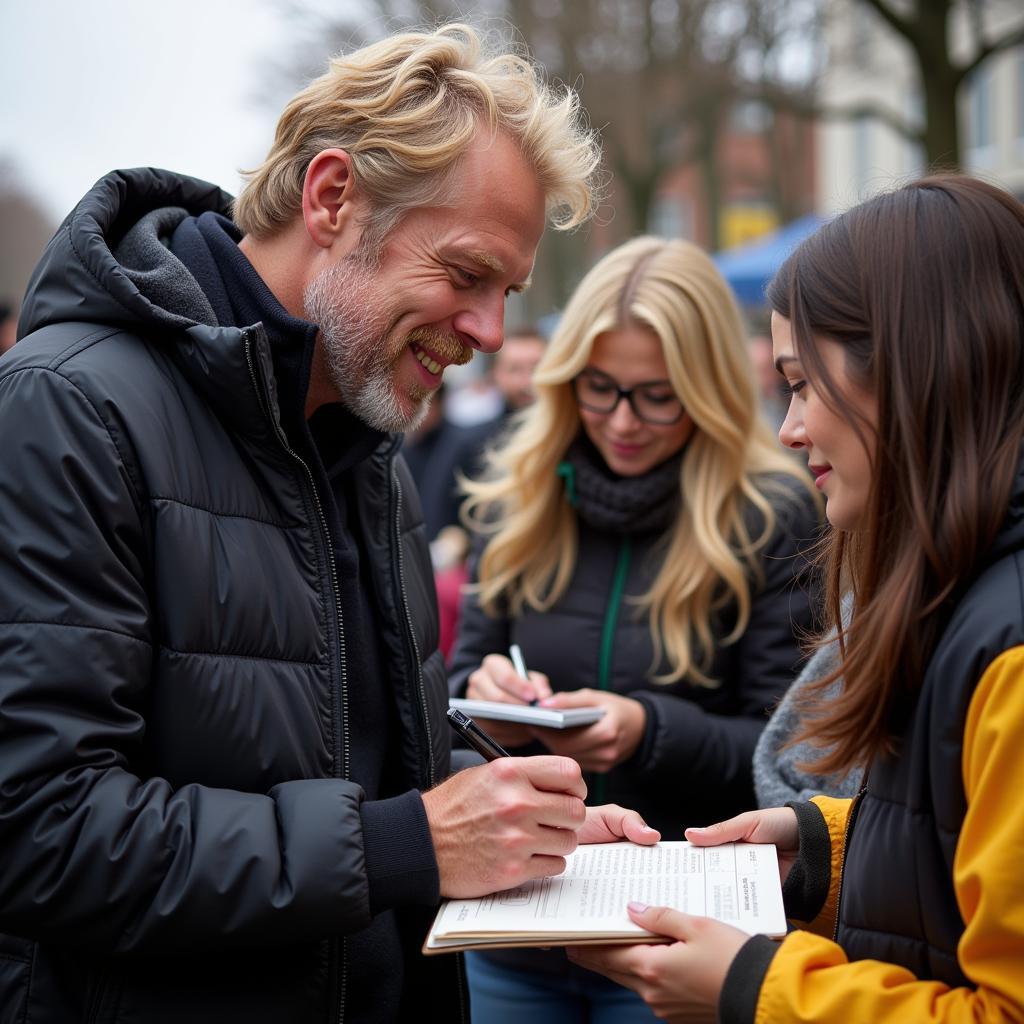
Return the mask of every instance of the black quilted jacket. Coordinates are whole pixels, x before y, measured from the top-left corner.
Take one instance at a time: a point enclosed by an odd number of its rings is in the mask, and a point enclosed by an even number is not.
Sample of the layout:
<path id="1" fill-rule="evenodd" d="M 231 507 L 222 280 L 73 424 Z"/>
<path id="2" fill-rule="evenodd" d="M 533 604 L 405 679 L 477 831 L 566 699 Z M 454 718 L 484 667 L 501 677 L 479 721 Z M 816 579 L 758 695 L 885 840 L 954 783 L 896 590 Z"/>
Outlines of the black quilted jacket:
<path id="1" fill-rule="evenodd" d="M 226 212 L 231 199 L 209 184 L 159 171 L 116 172 L 100 181 L 60 228 L 36 272 L 24 306 L 21 341 L 0 365 L 0 933 L 0 1021 L 293 1022 L 342 1020 L 354 980 L 346 968 L 345 936 L 366 927 L 370 917 L 360 812 L 363 790 L 348 779 L 346 642 L 326 525 L 312 472 L 289 447 L 280 424 L 273 366 L 263 329 L 208 327 L 166 307 L 144 273 L 128 276 L 112 254 L 118 240 L 141 215 L 158 206 Z M 448 774 L 445 670 L 438 652 L 434 587 L 416 497 L 390 439 L 357 468 L 357 502 L 401 728 L 402 771 L 410 788 L 426 788 Z M 428 908 L 399 908 L 407 946 L 407 1001 L 419 1019 L 428 1001 L 444 1021 L 465 1018 L 459 958 L 418 956 Z M 388 964 L 371 983 L 388 985 Z"/>

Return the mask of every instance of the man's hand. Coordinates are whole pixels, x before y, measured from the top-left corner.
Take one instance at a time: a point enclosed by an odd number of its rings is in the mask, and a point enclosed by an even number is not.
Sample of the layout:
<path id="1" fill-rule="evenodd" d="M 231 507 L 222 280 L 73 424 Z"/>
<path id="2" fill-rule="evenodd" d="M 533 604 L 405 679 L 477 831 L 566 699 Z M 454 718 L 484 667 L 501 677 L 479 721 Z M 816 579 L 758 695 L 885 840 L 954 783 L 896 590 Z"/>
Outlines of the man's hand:
<path id="1" fill-rule="evenodd" d="M 638 812 L 626 809 L 614 804 L 608 804 L 595 807 L 586 807 L 586 820 L 578 833 L 578 843 L 583 844 L 597 844 L 615 842 L 625 839 L 640 845 L 652 845 L 660 840 L 660 833 L 645 823 Z"/>
<path id="2" fill-rule="evenodd" d="M 423 796 L 439 870 L 441 896 L 453 898 L 474 897 L 511 888 L 533 878 L 560 874 L 565 868 L 565 856 L 577 847 L 577 830 L 584 824 L 586 787 L 578 765 L 568 758 L 542 756 L 521 758 L 504 758 L 459 772 Z"/>
<path id="3" fill-rule="evenodd" d="M 689 915 L 667 908 L 628 904 L 630 919 L 649 931 L 669 937 L 675 941 L 666 945 L 652 945 L 572 947 L 567 950 L 569 959 L 635 991 L 649 1006 L 657 1018 L 668 1022 L 715 1021 L 723 982 L 733 959 L 749 938 L 747 934 L 729 925 L 708 918 Z"/>
<path id="4" fill-rule="evenodd" d="M 643 705 L 636 700 L 604 691 L 585 688 L 580 690 L 559 692 L 541 702 L 542 707 L 561 709 L 580 707 L 600 706 L 606 710 L 604 716 L 592 725 L 560 730 L 531 727 L 532 735 L 554 753 L 574 758 L 584 770 L 606 773 L 632 756 L 643 737 L 646 721 L 646 713 Z"/>
<path id="5" fill-rule="evenodd" d="M 527 704 L 550 696 L 552 692 L 549 680 L 545 674 L 530 670 L 526 681 L 517 673 L 510 659 L 500 654 L 490 654 L 484 658 L 479 668 L 470 675 L 467 682 L 467 698 L 517 704 Z M 484 724 L 487 731 L 500 745 L 507 747 L 521 747 L 529 743 L 533 738 L 529 727 L 521 724 L 495 721 L 479 716 L 473 716 Z"/>
<path id="6" fill-rule="evenodd" d="M 776 845 L 781 882 L 785 881 L 799 853 L 799 837 L 796 814 L 792 808 L 771 808 L 746 812 L 725 821 L 702 828 L 689 828 L 685 830 L 686 839 L 697 846 L 711 846 L 734 842 L 768 843 Z"/>

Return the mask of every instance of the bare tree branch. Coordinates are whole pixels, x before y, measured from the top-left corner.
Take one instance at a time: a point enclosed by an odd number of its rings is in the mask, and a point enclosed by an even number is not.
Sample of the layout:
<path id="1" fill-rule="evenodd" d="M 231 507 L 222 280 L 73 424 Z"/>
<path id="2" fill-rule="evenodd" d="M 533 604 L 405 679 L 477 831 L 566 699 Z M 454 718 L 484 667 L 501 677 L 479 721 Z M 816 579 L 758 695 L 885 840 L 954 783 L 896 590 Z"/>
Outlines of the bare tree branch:
<path id="1" fill-rule="evenodd" d="M 958 85 L 992 55 L 1014 47 L 1024 42 L 1024 22 L 1017 29 L 996 40 L 991 40 L 980 48 L 973 58 L 956 70 L 956 81 Z"/>
<path id="2" fill-rule="evenodd" d="M 867 102 L 838 107 L 816 107 L 817 116 L 829 120 L 843 120 L 854 121 L 862 119 L 870 119 L 878 121 L 890 127 L 893 131 L 911 142 L 918 144 L 924 144 L 924 134 L 921 128 L 916 128 L 903 118 L 891 110 L 879 104 Z"/>
<path id="3" fill-rule="evenodd" d="M 916 24 L 894 10 L 886 0 L 858 0 L 864 5 L 872 9 L 889 24 L 892 29 L 909 41 L 914 41 L 917 35 Z M 926 2 L 933 2 L 933 0 L 926 0 Z"/>

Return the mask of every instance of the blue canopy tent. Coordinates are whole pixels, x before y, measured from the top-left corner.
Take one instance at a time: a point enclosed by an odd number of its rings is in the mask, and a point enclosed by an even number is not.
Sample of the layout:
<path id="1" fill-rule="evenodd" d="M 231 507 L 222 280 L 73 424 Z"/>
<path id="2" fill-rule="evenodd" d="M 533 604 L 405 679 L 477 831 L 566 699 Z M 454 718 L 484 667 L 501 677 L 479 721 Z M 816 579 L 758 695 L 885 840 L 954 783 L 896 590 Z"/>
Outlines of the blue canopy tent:
<path id="1" fill-rule="evenodd" d="M 769 281 L 798 243 L 810 235 L 825 222 L 815 214 L 809 214 L 791 222 L 773 233 L 745 246 L 719 252 L 713 256 L 715 264 L 733 290 L 740 303 L 746 306 L 764 306 L 764 290 Z"/>

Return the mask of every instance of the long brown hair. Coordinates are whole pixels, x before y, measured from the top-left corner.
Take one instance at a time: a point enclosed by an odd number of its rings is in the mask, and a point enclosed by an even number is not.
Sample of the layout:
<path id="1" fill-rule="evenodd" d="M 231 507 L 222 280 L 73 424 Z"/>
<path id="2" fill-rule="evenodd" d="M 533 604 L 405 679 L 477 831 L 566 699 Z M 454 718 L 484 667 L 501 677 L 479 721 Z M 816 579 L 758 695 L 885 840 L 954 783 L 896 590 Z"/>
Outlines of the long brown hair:
<path id="1" fill-rule="evenodd" d="M 823 556 L 827 608 L 842 641 L 842 662 L 834 673 L 807 690 L 805 726 L 794 740 L 829 748 L 812 766 L 820 772 L 844 771 L 890 753 L 903 716 L 912 704 L 953 603 L 974 575 L 1005 518 L 1024 437 L 1024 205 L 998 187 L 964 176 L 929 177 L 861 204 L 824 226 L 793 253 L 768 288 L 769 305 L 789 321 L 803 370 L 818 392 L 865 440 L 872 428 L 858 417 L 823 363 L 819 345 L 822 338 L 842 344 L 849 378 L 873 393 L 877 403 L 877 434 L 872 440 L 872 481 L 863 523 L 853 533 L 834 529 Z M 844 631 L 839 614 L 841 595 L 852 589 L 855 613 Z M 821 700 L 829 683 L 843 677 L 841 696 Z"/>

